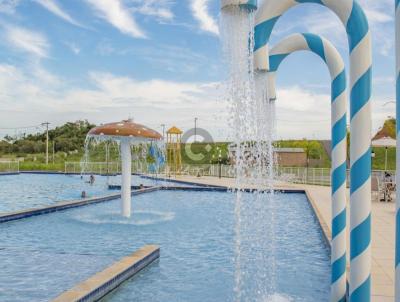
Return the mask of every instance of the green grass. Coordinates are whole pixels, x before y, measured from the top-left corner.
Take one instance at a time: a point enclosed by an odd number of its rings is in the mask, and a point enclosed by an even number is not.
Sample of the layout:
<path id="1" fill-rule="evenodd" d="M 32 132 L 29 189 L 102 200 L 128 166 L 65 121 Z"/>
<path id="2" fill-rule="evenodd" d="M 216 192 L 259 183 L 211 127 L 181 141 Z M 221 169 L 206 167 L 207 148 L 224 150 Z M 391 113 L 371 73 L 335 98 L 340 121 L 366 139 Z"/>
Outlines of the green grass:
<path id="1" fill-rule="evenodd" d="M 67 154 L 63 152 L 56 153 L 54 163 L 51 153 L 49 157 L 49 165 L 45 164 L 45 153 L 34 154 L 2 155 L 1 157 L 9 159 L 15 159 L 18 157 L 24 157 L 24 161 L 20 163 L 20 170 L 35 171 L 33 170 L 54 171 L 64 171 L 64 162 L 80 162 L 83 157 L 83 151 L 72 154 Z M 206 148 L 207 143 L 195 143 L 190 146 L 192 153 L 197 154 L 201 153 L 205 156 L 200 160 L 192 160 L 188 155 L 183 145 L 182 148 L 182 158 L 183 164 L 209 164 L 218 162 L 219 150 L 221 150 L 222 162 L 227 164 L 228 160 L 228 143 L 224 142 L 211 144 L 211 148 L 208 152 Z M 329 168 L 331 164 L 329 158 L 321 144 L 317 141 L 313 141 L 312 146 L 309 151 L 311 158 L 321 158 L 322 164 L 318 167 L 325 168 Z M 372 158 L 372 168 L 375 170 L 384 170 L 385 162 L 385 148 L 374 148 L 375 158 Z M 292 148 L 306 148 L 307 146 L 303 140 L 299 141 L 291 140 L 293 141 L 279 141 L 279 147 Z M 396 148 L 388 148 L 388 170 L 396 170 Z M 92 153 L 90 157 L 91 161 L 105 162 L 105 153 L 101 150 Z M 109 161 L 117 161 L 118 157 L 117 152 L 114 151 Z"/>
<path id="2" fill-rule="evenodd" d="M 372 169 L 375 170 L 384 170 L 385 168 L 385 148 L 379 148 L 373 147 L 372 149 L 375 154 L 375 156 L 372 160 Z M 395 170 L 396 168 L 396 148 L 392 147 L 393 148 L 388 148 L 387 165 L 387 169 L 390 170 Z"/>
<path id="3" fill-rule="evenodd" d="M 199 164 L 203 164 L 218 163 L 219 154 L 221 154 L 221 159 L 222 163 L 228 163 L 229 159 L 228 158 L 229 154 L 228 153 L 228 147 L 229 143 L 223 142 L 217 142 L 212 144 L 206 143 L 199 143 L 185 144 L 187 145 L 182 144 L 181 149 L 182 160 L 183 164 L 192 164 L 194 165 Z M 203 155 L 196 159 L 196 155 L 201 155 L 199 154 Z M 191 156 L 192 152 L 195 156 Z"/>

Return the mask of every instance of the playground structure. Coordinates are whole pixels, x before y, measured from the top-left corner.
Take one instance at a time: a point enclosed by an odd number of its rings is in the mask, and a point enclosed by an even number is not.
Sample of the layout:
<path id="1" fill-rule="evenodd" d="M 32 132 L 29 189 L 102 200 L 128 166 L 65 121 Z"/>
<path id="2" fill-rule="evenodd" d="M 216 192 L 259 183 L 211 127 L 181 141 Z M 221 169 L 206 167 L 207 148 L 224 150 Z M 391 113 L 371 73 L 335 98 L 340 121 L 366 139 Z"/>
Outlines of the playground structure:
<path id="1" fill-rule="evenodd" d="M 172 126 L 167 132 L 167 143 L 166 141 L 167 153 L 168 172 L 169 177 L 172 173 L 174 176 L 181 174 L 182 170 L 182 157 L 181 152 L 182 136 L 183 132 L 175 126 Z"/>

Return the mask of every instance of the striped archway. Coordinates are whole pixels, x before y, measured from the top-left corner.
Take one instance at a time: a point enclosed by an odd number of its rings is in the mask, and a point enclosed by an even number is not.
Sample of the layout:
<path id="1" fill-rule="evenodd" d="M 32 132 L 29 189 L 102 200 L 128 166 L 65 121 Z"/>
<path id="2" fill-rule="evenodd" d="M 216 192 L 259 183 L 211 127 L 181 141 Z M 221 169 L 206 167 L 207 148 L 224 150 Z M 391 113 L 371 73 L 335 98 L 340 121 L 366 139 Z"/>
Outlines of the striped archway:
<path id="1" fill-rule="evenodd" d="M 305 33 L 301 34 L 294 34 L 284 39 L 271 49 L 269 56 L 269 95 L 271 99 L 276 99 L 275 85 L 276 73 L 284 59 L 291 54 L 298 51 L 311 51 L 320 57 L 326 64 L 329 70 L 331 78 L 331 107 L 332 169 L 331 177 L 332 187 L 332 238 L 331 261 L 332 265 L 331 282 L 331 301 L 342 301 L 346 295 L 346 181 L 347 171 L 346 167 L 347 131 L 346 117 L 347 109 L 347 98 L 348 100 L 345 66 L 342 58 L 334 46 L 327 40 L 317 35 Z"/>
<path id="2" fill-rule="evenodd" d="M 275 24 L 284 13 L 294 6 L 305 3 L 311 3 L 323 5 L 332 10 L 341 20 L 347 31 L 350 56 L 350 126 L 351 137 L 350 158 L 351 169 L 350 176 L 350 260 L 349 293 L 351 302 L 366 302 L 371 301 L 371 151 L 370 147 L 371 141 L 371 108 L 370 104 L 371 92 L 371 75 L 372 57 L 371 36 L 366 16 L 359 4 L 353 0 L 265 0 L 257 12 L 255 31 L 255 69 L 259 71 L 269 71 L 268 43 Z"/>

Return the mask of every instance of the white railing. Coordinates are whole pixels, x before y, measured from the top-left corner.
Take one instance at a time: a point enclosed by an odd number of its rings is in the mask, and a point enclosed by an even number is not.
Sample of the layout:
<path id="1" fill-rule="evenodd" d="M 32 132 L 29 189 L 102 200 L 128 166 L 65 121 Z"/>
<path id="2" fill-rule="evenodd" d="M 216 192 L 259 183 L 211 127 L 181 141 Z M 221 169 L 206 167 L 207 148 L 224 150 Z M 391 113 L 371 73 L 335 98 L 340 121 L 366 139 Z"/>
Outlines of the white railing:
<path id="1" fill-rule="evenodd" d="M 331 185 L 331 168 L 317 168 L 295 167 L 276 167 L 275 172 L 275 178 L 280 181 L 302 184 L 329 186 Z M 206 176 L 230 178 L 235 177 L 234 167 L 230 165 L 208 164 L 197 165 L 185 164 L 182 167 L 181 175 L 187 175 L 199 177 Z M 121 168 L 119 162 L 89 162 L 84 165 L 85 168 L 82 170 L 83 164 L 79 162 L 65 162 L 65 173 L 80 173 L 83 171 L 86 173 L 107 174 L 119 174 Z M 144 162 L 139 162 L 137 161 L 132 163 L 132 173 L 151 174 L 160 174 L 173 175 L 175 172 L 168 172 L 168 167 L 161 168 L 156 171 L 149 170 L 149 166 Z M 382 179 L 384 178 L 385 171 L 377 171 L 372 171 L 372 175 Z M 395 181 L 395 171 L 388 171 L 392 176 Z M 347 183 L 349 183 L 349 169 L 347 172 Z M 0 161 L 0 172 L 2 171 Z"/>
<path id="2" fill-rule="evenodd" d="M 315 168 L 293 167 L 278 167 L 275 173 L 277 179 L 283 181 L 294 183 L 315 185 L 330 186 L 331 184 L 331 168 Z M 381 170 L 372 170 L 372 176 L 382 180 L 385 178 L 385 171 Z M 387 171 L 391 176 L 391 177 L 395 183 L 396 171 Z M 347 185 L 349 185 L 350 178 L 349 180 L 350 171 L 347 169 Z"/>
<path id="3" fill-rule="evenodd" d="M 295 167 L 278 167 L 275 172 L 275 175 L 278 180 L 284 181 L 292 183 L 304 184 L 319 185 L 329 186 L 331 183 L 331 168 L 317 168 Z"/>
<path id="4" fill-rule="evenodd" d="M 103 175 L 112 174 L 116 174 L 120 173 L 120 163 L 118 162 L 89 162 L 85 163 L 81 162 L 65 162 L 64 167 L 64 171 L 66 174 L 71 173 L 77 174 L 84 173 L 105 174 Z"/>
<path id="5" fill-rule="evenodd" d="M 19 173 L 20 169 L 19 165 L 19 161 L 0 161 L 0 173 Z"/>

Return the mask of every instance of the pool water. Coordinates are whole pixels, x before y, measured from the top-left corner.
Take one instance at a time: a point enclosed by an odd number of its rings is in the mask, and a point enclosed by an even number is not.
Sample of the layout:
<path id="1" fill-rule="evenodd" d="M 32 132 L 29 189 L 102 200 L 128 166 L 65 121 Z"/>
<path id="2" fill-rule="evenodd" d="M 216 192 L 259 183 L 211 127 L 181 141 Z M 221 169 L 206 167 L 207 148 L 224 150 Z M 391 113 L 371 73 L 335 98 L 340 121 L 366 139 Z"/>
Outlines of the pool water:
<path id="1" fill-rule="evenodd" d="M 157 244 L 161 246 L 161 258 L 106 297 L 103 301 L 216 301 L 235 301 L 235 194 L 216 192 L 158 191 L 132 197 L 133 217 L 129 219 L 119 216 L 119 200 L 112 201 L 7 223 L 0 224 L 0 301 L 48 301 L 116 261 L 146 244 Z M 272 220 L 276 223 L 274 246 L 274 295 L 285 301 L 328 301 L 330 277 L 329 252 L 325 244 L 319 226 L 304 194 L 279 194 L 272 200 L 278 210 Z M 241 301 L 256 301 L 249 290 L 257 280 L 246 278 L 243 282 L 243 290 L 247 292 Z M 250 260 L 243 273 L 255 271 L 260 267 L 268 269 L 273 265 L 269 262 L 253 264 Z M 267 215 L 265 222 L 272 221 Z M 251 197 L 247 193 L 243 199 Z"/>
<path id="2" fill-rule="evenodd" d="M 30 208 L 36 208 L 42 206 L 54 204 L 58 201 L 63 201 L 81 199 L 81 191 L 86 191 L 88 197 L 95 197 L 118 193 L 117 191 L 108 191 L 108 183 L 113 184 L 121 184 L 120 176 L 113 176 L 108 178 L 105 176 L 95 176 L 95 183 L 92 185 L 88 184 L 89 176 L 84 176 L 82 180 L 79 175 L 49 174 L 27 174 L 23 173 L 18 175 L 8 175 L 0 176 L 0 214 Z M 146 185 L 152 185 L 157 184 L 157 180 L 145 179 L 138 176 L 132 176 L 132 184 L 137 185 L 141 184 Z"/>

